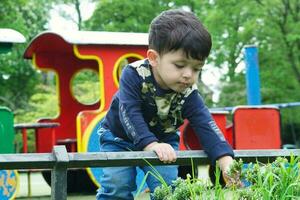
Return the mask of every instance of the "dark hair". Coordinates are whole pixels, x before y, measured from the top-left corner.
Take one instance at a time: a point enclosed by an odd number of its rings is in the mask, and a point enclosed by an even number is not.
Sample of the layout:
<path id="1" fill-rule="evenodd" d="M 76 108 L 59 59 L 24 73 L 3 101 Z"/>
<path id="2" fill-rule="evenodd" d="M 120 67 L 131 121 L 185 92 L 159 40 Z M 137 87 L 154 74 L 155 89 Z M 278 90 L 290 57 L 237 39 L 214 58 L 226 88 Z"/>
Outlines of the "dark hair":
<path id="1" fill-rule="evenodd" d="M 183 49 L 187 57 L 191 57 L 198 60 L 204 60 L 208 57 L 212 45 L 210 33 L 206 29 L 202 24 L 200 20 L 191 12 L 177 9 L 173 10 L 168 10 L 163 12 L 151 21 L 149 32 L 149 48 L 157 51 L 161 55 L 167 52 L 176 50 Z"/>

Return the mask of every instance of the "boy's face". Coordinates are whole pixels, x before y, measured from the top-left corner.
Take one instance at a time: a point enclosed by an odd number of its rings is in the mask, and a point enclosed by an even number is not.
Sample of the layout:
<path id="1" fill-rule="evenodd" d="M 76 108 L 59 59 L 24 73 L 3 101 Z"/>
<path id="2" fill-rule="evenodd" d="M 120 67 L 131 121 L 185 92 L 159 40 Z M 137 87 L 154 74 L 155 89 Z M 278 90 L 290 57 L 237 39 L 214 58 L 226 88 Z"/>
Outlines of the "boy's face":
<path id="1" fill-rule="evenodd" d="M 198 81 L 199 74 L 204 64 L 204 61 L 198 60 L 191 58 L 187 58 L 184 52 L 181 50 L 174 51 L 166 53 L 160 56 L 155 50 L 150 49 L 147 53 L 148 58 L 152 68 L 156 82 L 160 85 L 161 88 L 166 89 L 171 89 L 177 92 L 182 92 L 186 89 L 191 86 Z"/>

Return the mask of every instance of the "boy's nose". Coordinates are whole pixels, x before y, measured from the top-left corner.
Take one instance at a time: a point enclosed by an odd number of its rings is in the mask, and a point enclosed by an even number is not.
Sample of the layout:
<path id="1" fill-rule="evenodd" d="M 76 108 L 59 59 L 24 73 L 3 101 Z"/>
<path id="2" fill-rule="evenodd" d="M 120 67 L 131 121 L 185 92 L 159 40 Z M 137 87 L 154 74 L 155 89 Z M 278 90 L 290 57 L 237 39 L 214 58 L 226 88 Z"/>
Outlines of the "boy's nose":
<path id="1" fill-rule="evenodd" d="M 193 70 L 188 67 L 186 68 L 185 68 L 183 72 L 183 76 L 184 78 L 188 78 L 192 77 L 193 71 Z"/>

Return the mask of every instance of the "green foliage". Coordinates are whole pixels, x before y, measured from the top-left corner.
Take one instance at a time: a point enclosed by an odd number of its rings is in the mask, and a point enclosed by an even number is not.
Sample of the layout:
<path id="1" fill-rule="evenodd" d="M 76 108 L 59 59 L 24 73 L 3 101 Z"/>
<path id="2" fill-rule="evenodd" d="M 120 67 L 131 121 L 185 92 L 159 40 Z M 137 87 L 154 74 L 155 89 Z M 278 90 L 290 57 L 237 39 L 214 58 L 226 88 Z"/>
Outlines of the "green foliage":
<path id="1" fill-rule="evenodd" d="M 15 121 L 16 123 L 35 122 L 39 119 L 46 118 L 53 118 L 57 116 L 59 112 L 58 103 L 58 97 L 57 95 L 54 87 L 45 86 L 40 84 L 37 88 L 37 92 L 33 95 L 30 98 L 27 107 L 23 109 L 18 109 L 15 113 Z"/>
<path id="2" fill-rule="evenodd" d="M 84 104 L 88 104 L 86 105 L 92 104 L 96 102 L 101 98 L 100 95 L 100 89 L 99 82 L 94 82 L 86 81 L 81 84 L 77 84 L 76 87 L 73 88 L 73 94 L 78 101 Z"/>
<path id="3" fill-rule="evenodd" d="M 272 163 L 263 164 L 258 162 L 254 164 L 250 163 L 245 166 L 242 160 L 234 161 L 234 164 L 230 167 L 229 175 L 233 176 L 238 174 L 239 178 L 245 182 L 248 182 L 249 186 L 240 188 L 235 185 L 228 186 L 224 188 L 220 186 L 218 177 L 220 177 L 220 170 L 216 172 L 216 183 L 212 188 L 210 184 L 199 179 L 192 179 L 188 178 L 184 180 L 180 178 L 173 182 L 172 187 L 163 185 L 155 189 L 154 195 L 154 199 L 158 200 L 175 200 L 188 199 L 192 200 L 203 199 L 211 199 L 256 200 L 298 199 L 297 198 L 300 194 L 299 157 L 291 156 L 289 162 L 286 158 L 279 157 Z"/>
<path id="4" fill-rule="evenodd" d="M 228 106 L 243 105 L 247 104 L 245 96 L 246 96 L 245 79 L 243 75 L 242 74 L 236 75 L 235 79 L 231 81 L 225 82 L 224 80 L 222 90 L 220 97 L 221 101 L 217 104 L 220 106 Z"/>
<path id="5" fill-rule="evenodd" d="M 82 70 L 74 76 L 72 80 L 72 92 L 76 99 L 80 102 L 84 104 L 92 104 L 96 102 L 101 98 L 100 93 L 100 83 L 98 75 L 95 71 L 89 70 Z"/>
<path id="6" fill-rule="evenodd" d="M 211 55 L 209 59 L 209 63 L 217 67 L 229 69 L 224 75 L 222 80 L 223 86 L 221 95 L 219 105 L 232 106 L 245 102 L 246 98 L 246 93 L 240 91 L 245 91 L 245 82 L 238 76 L 244 76 L 244 71 L 238 70 L 243 60 L 243 47 L 248 44 L 256 44 L 259 49 L 259 56 L 262 100 L 263 104 L 299 101 L 299 94 L 294 92 L 300 89 L 299 74 L 299 57 L 294 55 L 299 53 L 299 19 L 296 9 L 299 5 L 299 1 L 270 1 L 263 1 L 229 0 L 227 1 L 204 1 L 199 9 L 195 10 L 206 26 L 211 33 L 213 38 L 213 47 Z M 233 93 L 235 99 L 231 98 Z"/>
<path id="7" fill-rule="evenodd" d="M 213 48 L 208 63 L 216 67 L 226 69 L 221 80 L 221 92 L 219 102 L 215 103 L 218 107 L 223 106 L 230 106 L 243 105 L 247 104 L 247 99 L 245 79 L 245 71 L 242 66 L 243 64 L 243 49 L 245 45 L 253 44 L 258 46 L 260 73 L 260 80 L 262 104 L 266 104 L 292 102 L 299 102 L 300 96 L 300 57 L 300 41 L 299 37 L 300 33 L 300 19 L 298 10 L 300 6 L 300 2 L 295 0 L 284 1 L 276 0 L 253 1 L 241 0 L 227 0 L 225 1 L 207 1 L 201 2 L 201 7 L 195 11 L 211 33 L 213 41 Z M 282 108 L 282 126 L 286 127 L 289 124 L 300 124 L 300 113 L 294 108 L 290 108 L 291 111 L 286 111 Z M 288 112 L 293 112 L 293 119 L 288 121 L 286 117 Z M 283 132 L 283 134 L 291 134 L 288 132 Z"/>
<path id="8" fill-rule="evenodd" d="M 256 20 L 255 15 L 251 12 L 253 9 L 253 1 L 239 0 L 228 0 L 226 1 L 207 1 L 203 2 L 199 10 L 195 10 L 195 11 L 211 33 L 213 41 L 213 46 L 212 53 L 209 59 L 209 63 L 213 63 L 217 67 L 227 67 L 228 71 L 225 76 L 230 80 L 234 79 L 235 75 L 235 70 L 237 66 L 241 61 L 241 52 L 245 44 L 251 44 L 253 39 L 252 34 L 256 27 L 254 21 Z"/>
<path id="9" fill-rule="evenodd" d="M 169 8 L 167 1 L 163 1 L 143 0 L 133 2 L 124 0 L 101 0 L 97 5 L 97 7 L 91 19 L 86 22 L 86 27 L 91 30 L 102 31 L 117 31 L 140 32 L 147 32 L 150 23 L 153 18 L 162 11 Z"/>
<path id="10" fill-rule="evenodd" d="M 247 169 L 244 173 L 247 180 L 252 184 L 248 190 L 251 195 L 247 195 L 247 199 L 257 199 L 257 197 L 261 197 L 258 199 L 294 199 L 300 195 L 300 187 L 299 171 L 299 158 L 296 158 L 292 155 L 290 161 L 284 158 L 278 157 L 273 163 L 269 163 L 264 165 L 258 163 L 254 164 L 249 164 Z M 244 193 L 243 196 L 246 196 Z"/>
<path id="11" fill-rule="evenodd" d="M 161 186 L 155 190 L 153 196 L 154 194 L 155 200 L 168 200 L 171 194 L 172 194 L 172 190 L 171 186 L 167 186 L 163 185 Z"/>
<path id="12" fill-rule="evenodd" d="M 58 104 L 58 97 L 54 89 L 56 88 L 42 85 L 38 85 L 37 88 L 36 93 L 30 97 L 27 106 L 23 109 L 17 109 L 15 113 L 15 123 L 30 123 L 37 122 L 38 119 L 47 118 L 54 118 L 58 115 L 59 111 Z M 33 130 L 28 130 L 28 152 L 35 152 L 35 136 Z M 21 147 L 22 149 L 22 138 L 21 134 L 16 134 L 16 152 L 22 152 Z"/>
<path id="13" fill-rule="evenodd" d="M 28 100 L 35 92 L 35 86 L 38 81 L 37 71 L 32 68 L 30 64 L 23 59 L 23 53 L 30 40 L 44 29 L 48 19 L 48 11 L 54 1 L 40 0 L 42 1 L 28 0 L 15 0 L 17 1 L 2 0 L 0 3 L 0 28 L 11 28 L 16 30 L 23 34 L 27 40 L 28 43 L 24 44 L 15 44 L 11 53 L 0 55 L 0 104 L 8 107 L 15 111 L 18 109 L 26 108 Z"/>
<path id="14" fill-rule="evenodd" d="M 14 110 L 19 107 L 25 107 L 27 100 L 33 93 L 32 89 L 36 81 L 35 73 L 33 69 L 19 57 L 21 54 L 20 50 L 16 49 L 13 53 L 5 54 L 1 54 L 0 57 L 0 104 L 8 107 Z"/>

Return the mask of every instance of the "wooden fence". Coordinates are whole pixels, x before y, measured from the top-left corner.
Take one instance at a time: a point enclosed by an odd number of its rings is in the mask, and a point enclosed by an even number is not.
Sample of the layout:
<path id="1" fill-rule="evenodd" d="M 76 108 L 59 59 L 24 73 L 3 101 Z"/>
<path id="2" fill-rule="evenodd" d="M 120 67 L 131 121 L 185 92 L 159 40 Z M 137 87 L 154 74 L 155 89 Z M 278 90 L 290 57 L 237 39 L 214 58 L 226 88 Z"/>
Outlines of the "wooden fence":
<path id="1" fill-rule="evenodd" d="M 54 146 L 52 153 L 38 153 L 16 154 L 0 154 L 0 169 L 52 169 L 51 178 L 51 200 L 67 200 L 67 170 L 71 168 L 101 167 L 124 166 L 143 166 L 147 165 L 146 160 L 153 165 L 168 165 L 161 162 L 154 152 L 139 151 L 131 152 L 113 152 L 81 153 L 67 153 L 65 146 Z M 300 149 L 274 149 L 270 150 L 235 150 L 235 159 L 243 159 L 244 162 L 254 162 L 259 161 L 265 163 L 274 161 L 278 157 L 280 156 L 288 158 L 292 155 L 296 156 L 300 156 Z M 208 164 L 210 163 L 204 151 L 200 150 L 195 150 L 191 151 L 177 151 L 177 161 L 171 165 L 190 165 L 193 160 L 195 165 Z"/>

